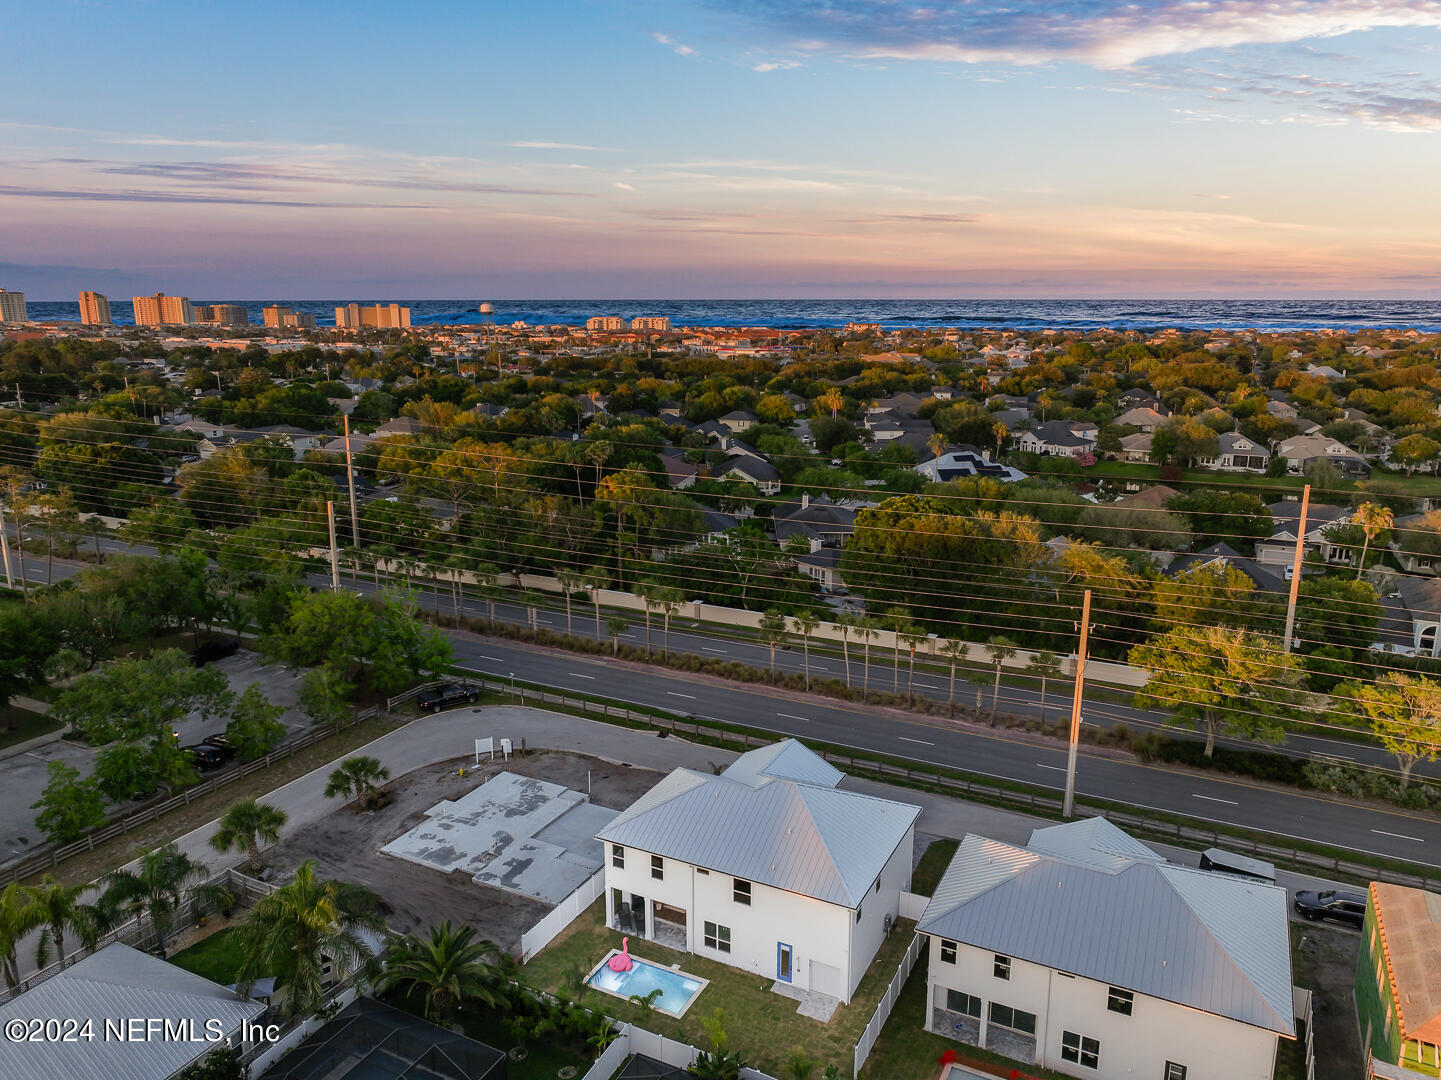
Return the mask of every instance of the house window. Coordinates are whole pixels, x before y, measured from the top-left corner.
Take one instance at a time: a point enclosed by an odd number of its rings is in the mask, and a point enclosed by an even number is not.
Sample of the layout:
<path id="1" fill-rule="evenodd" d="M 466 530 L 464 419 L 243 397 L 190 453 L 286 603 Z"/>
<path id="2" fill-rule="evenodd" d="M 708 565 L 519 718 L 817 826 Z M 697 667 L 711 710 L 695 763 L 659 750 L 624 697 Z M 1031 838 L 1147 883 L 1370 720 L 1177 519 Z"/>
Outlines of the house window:
<path id="1" fill-rule="evenodd" d="M 653 879 L 660 880 L 664 880 L 664 862 L 662 857 L 653 855 L 651 858 L 651 875 Z"/>
<path id="2" fill-rule="evenodd" d="M 994 958 L 993 971 L 994 977 L 1004 980 L 1009 980 L 1011 969 L 1011 958 L 1000 954 L 995 954 Z"/>
<path id="3" fill-rule="evenodd" d="M 1063 1060 L 1079 1064 L 1085 1067 L 1094 1069 L 1098 1067 L 1099 1053 L 1099 1041 L 1067 1030 L 1063 1032 L 1061 1055 Z"/>
<path id="4" fill-rule="evenodd" d="M 979 1019 L 981 1012 L 982 1003 L 980 998 L 960 991 L 947 988 L 947 1009 L 952 1012 Z"/>
<path id="5" fill-rule="evenodd" d="M 861 905 L 858 905 L 855 915 L 855 921 L 858 925 L 862 919 L 863 910 Z"/>
<path id="6" fill-rule="evenodd" d="M 625 848 L 621 845 L 616 844 L 612 845 L 611 856 L 611 863 L 614 868 L 623 870 L 625 867 Z"/>
<path id="7" fill-rule="evenodd" d="M 1110 1011 L 1129 1016 L 1132 1015 L 1134 998 L 1133 992 L 1115 987 L 1109 987 L 1107 1007 Z"/>
<path id="8" fill-rule="evenodd" d="M 709 876 L 710 871 L 707 869 L 699 867 L 695 869 L 697 874 L 703 876 Z"/>
<path id="9" fill-rule="evenodd" d="M 1034 1036 L 1036 1028 L 1036 1018 L 1034 1014 L 994 1002 L 989 1005 L 989 1023 Z"/>
<path id="10" fill-rule="evenodd" d="M 733 899 L 735 903 L 750 906 L 752 893 L 752 886 L 751 882 L 740 879 L 733 879 Z"/>
<path id="11" fill-rule="evenodd" d="M 707 948 L 727 953 L 731 952 L 731 931 L 729 927 L 706 921 L 704 925 L 704 943 Z"/>
<path id="12" fill-rule="evenodd" d="M 1187 1066 L 1176 1063 L 1167 1061 L 1165 1065 L 1165 1070 L 1163 1080 L 1186 1080 L 1187 1074 Z"/>
<path id="13" fill-rule="evenodd" d="M 957 943 L 951 940 L 941 939 L 940 944 L 940 960 L 945 963 L 952 964 L 956 964 L 957 954 Z"/>

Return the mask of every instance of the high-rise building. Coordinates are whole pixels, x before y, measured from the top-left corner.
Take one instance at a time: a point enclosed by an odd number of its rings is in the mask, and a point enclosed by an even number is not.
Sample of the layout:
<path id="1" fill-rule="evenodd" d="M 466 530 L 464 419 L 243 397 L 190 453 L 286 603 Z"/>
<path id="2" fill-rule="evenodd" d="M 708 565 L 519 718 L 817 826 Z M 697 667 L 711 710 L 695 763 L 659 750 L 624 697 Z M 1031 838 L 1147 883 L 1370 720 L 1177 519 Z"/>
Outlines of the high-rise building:
<path id="1" fill-rule="evenodd" d="M 97 292 L 87 290 L 79 292 L 79 301 L 81 321 L 84 325 L 108 326 L 113 324 L 109 303 L 107 297 Z"/>
<path id="2" fill-rule="evenodd" d="M 590 331 L 622 331 L 625 327 L 625 322 L 623 318 L 618 316 L 596 316 L 587 319 L 586 329 Z"/>
<path id="3" fill-rule="evenodd" d="M 411 324 L 411 309 L 394 303 L 363 307 L 354 302 L 344 306 L 335 308 L 335 320 L 337 328 L 357 329 L 368 328 L 408 328 Z"/>
<path id="4" fill-rule="evenodd" d="M 28 321 L 24 292 L 0 290 L 0 323 L 22 323 Z"/>
<path id="5" fill-rule="evenodd" d="M 196 322 L 203 324 L 236 327 L 250 325 L 248 308 L 244 305 L 223 303 L 207 305 L 195 305 Z"/>
<path id="6" fill-rule="evenodd" d="M 271 305 L 263 309 L 265 327 L 280 328 L 315 329 L 315 316 L 307 313 L 298 313 L 288 307 L 277 305 Z"/>
<path id="7" fill-rule="evenodd" d="M 195 309 L 188 298 L 158 293 L 150 296 L 138 296 L 133 298 L 134 318 L 136 325 L 158 326 L 165 325 L 194 325 L 196 321 Z"/>
<path id="8" fill-rule="evenodd" d="M 671 321 L 669 317 L 657 316 L 644 316 L 631 319 L 630 328 L 637 331 L 660 331 L 667 332 L 671 330 Z"/>

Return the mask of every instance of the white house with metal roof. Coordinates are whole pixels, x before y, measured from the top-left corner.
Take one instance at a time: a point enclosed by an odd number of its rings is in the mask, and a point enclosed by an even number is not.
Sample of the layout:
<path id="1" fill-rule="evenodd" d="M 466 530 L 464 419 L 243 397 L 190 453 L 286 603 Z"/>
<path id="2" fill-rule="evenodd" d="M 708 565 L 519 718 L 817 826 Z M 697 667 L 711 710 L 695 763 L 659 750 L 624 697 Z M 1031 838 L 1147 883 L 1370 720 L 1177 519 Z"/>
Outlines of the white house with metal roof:
<path id="1" fill-rule="evenodd" d="M 929 936 L 927 1030 L 1074 1076 L 1161 1080 L 1272 1080 L 1280 1038 L 1296 1038 L 1285 889 L 1256 880 L 1172 864 L 1102 818 L 1091 818 L 1036 830 L 1025 847 L 967 835 L 940 882 L 916 929 Z"/>
<path id="2" fill-rule="evenodd" d="M 8 1039 L 0 1051 L 0 1077 L 30 1080 L 169 1080 L 228 1038 L 240 1041 L 242 1027 L 265 1010 L 265 1006 L 185 970 L 123 944 L 111 944 L 0 1005 L 0 1029 L 39 1033 L 38 1039 Z"/>
<path id="3" fill-rule="evenodd" d="M 698 954 L 818 994 L 848 1002 L 897 916 L 901 893 L 909 889 L 918 807 L 837 789 L 844 775 L 798 742 L 787 740 L 744 754 L 718 776 L 677 768 L 597 834 L 604 845 L 607 924 L 635 936 Z"/>

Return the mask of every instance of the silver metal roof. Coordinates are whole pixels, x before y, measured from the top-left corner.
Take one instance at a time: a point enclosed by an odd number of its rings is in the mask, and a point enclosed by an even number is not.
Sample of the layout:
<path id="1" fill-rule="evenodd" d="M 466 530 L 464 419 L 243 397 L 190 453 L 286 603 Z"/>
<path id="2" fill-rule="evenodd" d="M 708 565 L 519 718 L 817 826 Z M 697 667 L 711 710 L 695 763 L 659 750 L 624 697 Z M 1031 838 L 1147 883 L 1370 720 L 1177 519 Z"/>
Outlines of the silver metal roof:
<path id="1" fill-rule="evenodd" d="M 785 779 L 832 788 L 836 787 L 845 776 L 842 772 L 796 740 L 788 739 L 744 753 L 725 770 L 723 775 L 734 780 L 756 786 L 766 778 Z"/>
<path id="2" fill-rule="evenodd" d="M 106 1038 L 105 1021 L 156 1018 L 194 1021 L 197 1037 L 204 1039 L 206 1022 L 217 1019 L 226 1037 L 237 1032 L 242 1022 L 262 1012 L 265 1006 L 157 958 L 118 943 L 110 945 L 0 1006 L 0 1031 L 11 1020 L 74 1018 L 93 1021 L 93 1040 L 7 1043 L 0 1053 L 0 1077 L 30 1080 L 166 1080 L 212 1048 L 209 1042 L 167 1038 L 153 1032 L 148 1041 L 120 1041 Z"/>
<path id="3" fill-rule="evenodd" d="M 618 844 L 851 908 L 860 903 L 920 813 L 920 807 L 785 779 L 767 779 L 755 786 L 727 776 L 710 776 L 678 768 L 613 820 L 597 837 L 604 842 Z"/>
<path id="4" fill-rule="evenodd" d="M 1033 830 L 1027 846 L 1030 851 L 1054 856 L 1112 872 L 1123 870 L 1135 861 L 1163 862 L 1162 857 L 1103 817 L 1087 817 L 1060 825 Z"/>
<path id="5" fill-rule="evenodd" d="M 1294 1037 L 1286 891 L 1271 884 L 1168 864 L 1146 848 L 1147 856 L 1127 859 L 1103 848 L 1116 846 L 1111 830 L 1082 821 L 1037 831 L 1048 853 L 967 835 L 919 921 L 918 930 L 1177 1003 Z M 1069 848 L 1078 858 L 1051 853 Z M 1100 840 L 1102 849 L 1090 848 L 1091 837 Z"/>

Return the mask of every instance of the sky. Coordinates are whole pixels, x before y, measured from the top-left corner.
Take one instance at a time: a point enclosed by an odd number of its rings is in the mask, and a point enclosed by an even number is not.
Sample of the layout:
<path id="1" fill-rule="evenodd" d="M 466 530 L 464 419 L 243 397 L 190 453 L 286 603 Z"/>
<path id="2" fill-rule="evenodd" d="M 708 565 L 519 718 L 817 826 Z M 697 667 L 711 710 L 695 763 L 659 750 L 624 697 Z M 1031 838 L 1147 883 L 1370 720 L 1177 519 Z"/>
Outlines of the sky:
<path id="1" fill-rule="evenodd" d="M 84 287 L 119 297 L 160 290 L 204 300 L 885 297 L 1441 297 L 1441 0 L 610 0 L 527 0 L 523 3 L 54 0 L 10 9 L 0 79 L 0 285 L 39 300 L 71 299 Z"/>

